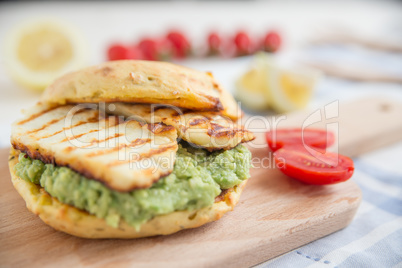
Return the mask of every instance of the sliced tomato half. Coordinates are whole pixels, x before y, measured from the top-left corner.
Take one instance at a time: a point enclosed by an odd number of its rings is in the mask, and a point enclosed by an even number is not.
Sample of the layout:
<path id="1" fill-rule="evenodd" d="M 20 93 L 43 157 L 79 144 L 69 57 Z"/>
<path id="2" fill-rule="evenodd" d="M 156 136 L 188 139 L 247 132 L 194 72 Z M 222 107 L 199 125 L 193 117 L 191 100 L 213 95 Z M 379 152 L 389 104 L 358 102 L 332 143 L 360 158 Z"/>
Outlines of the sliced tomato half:
<path id="1" fill-rule="evenodd" d="M 285 175 L 308 184 L 321 185 L 339 183 L 348 180 L 353 175 L 354 169 L 354 165 L 352 159 L 339 154 L 328 152 L 324 152 L 321 150 L 309 152 L 304 146 L 296 145 L 292 146 L 285 146 L 275 152 L 274 157 L 276 165 Z"/>
<path id="2" fill-rule="evenodd" d="M 298 128 L 291 128 L 289 129 L 279 129 L 274 131 L 270 131 L 266 133 L 266 139 L 268 144 L 272 151 L 275 151 L 281 148 L 285 145 L 303 145 L 303 140 L 306 146 L 324 149 L 334 144 L 335 138 L 334 134 L 325 130 L 319 129 L 304 129 L 302 136 L 302 129 Z"/>

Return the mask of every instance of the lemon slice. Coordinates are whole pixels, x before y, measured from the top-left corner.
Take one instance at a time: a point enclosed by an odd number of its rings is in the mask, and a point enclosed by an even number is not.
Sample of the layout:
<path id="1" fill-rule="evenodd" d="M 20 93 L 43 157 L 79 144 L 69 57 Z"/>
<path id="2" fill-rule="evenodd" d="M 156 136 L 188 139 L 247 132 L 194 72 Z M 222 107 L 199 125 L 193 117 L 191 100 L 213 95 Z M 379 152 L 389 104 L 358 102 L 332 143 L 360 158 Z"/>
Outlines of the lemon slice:
<path id="1" fill-rule="evenodd" d="M 254 110 L 261 110 L 269 108 L 269 103 L 268 98 L 264 95 L 266 95 L 267 86 L 264 69 L 258 68 L 253 68 L 247 72 L 237 81 L 236 86 L 236 90 L 235 94 L 236 98 L 244 104 L 248 108 Z"/>
<path id="2" fill-rule="evenodd" d="M 305 108 L 308 104 L 311 98 L 319 77 L 319 73 L 311 70 L 294 70 L 274 68 L 268 78 L 269 90 L 267 93 L 271 100 L 270 104 L 273 109 L 278 112 L 283 113 L 289 112 Z"/>
<path id="3" fill-rule="evenodd" d="M 237 81 L 236 88 L 236 97 L 246 106 L 250 109 L 257 110 L 271 108 L 277 112 L 284 113 L 304 108 L 306 107 L 311 97 L 320 74 L 314 70 L 298 69 L 280 68 L 275 62 L 273 58 L 265 53 L 257 53 L 253 59 L 252 68 L 248 71 Z"/>
<path id="4" fill-rule="evenodd" d="M 38 90 L 42 90 L 56 78 L 65 73 L 83 66 L 87 59 L 86 46 L 83 38 L 76 29 L 66 23 L 53 19 L 43 19 L 45 20 L 27 21 L 19 25 L 9 33 L 6 38 L 4 50 L 4 60 L 8 71 L 15 81 L 28 88 Z"/>

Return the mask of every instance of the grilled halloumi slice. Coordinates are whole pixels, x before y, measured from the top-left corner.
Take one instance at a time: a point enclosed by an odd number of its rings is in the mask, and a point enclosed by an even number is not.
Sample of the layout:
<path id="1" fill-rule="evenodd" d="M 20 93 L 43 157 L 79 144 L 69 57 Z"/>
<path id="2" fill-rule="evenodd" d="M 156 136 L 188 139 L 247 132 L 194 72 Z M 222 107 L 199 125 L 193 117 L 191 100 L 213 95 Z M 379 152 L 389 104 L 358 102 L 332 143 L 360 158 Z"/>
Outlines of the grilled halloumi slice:
<path id="1" fill-rule="evenodd" d="M 217 112 L 205 112 L 183 111 L 177 107 L 165 105 L 127 104 L 129 103 L 114 103 L 105 105 L 106 112 L 117 115 L 121 115 L 127 118 L 134 119 L 144 123 L 162 123 L 175 127 L 178 132 L 180 138 L 192 144 L 206 149 L 212 151 L 222 149 L 230 149 L 236 146 L 240 143 L 250 141 L 254 139 L 254 135 L 243 127 L 235 123 L 230 119 Z"/>
<path id="2" fill-rule="evenodd" d="M 160 178 L 172 172 L 178 147 L 177 140 L 177 132 L 174 127 L 161 124 L 143 124 L 134 120 L 124 120 L 115 116 L 105 116 L 97 110 L 89 108 L 98 108 L 93 104 L 69 105 L 54 107 L 41 104 L 28 111 L 23 119 L 13 123 L 11 141 L 14 148 L 26 153 L 33 159 L 39 159 L 46 163 L 50 163 L 62 166 L 66 166 L 89 178 L 98 180 L 106 184 L 109 188 L 119 191 L 130 191 L 137 188 L 147 188 Z"/>

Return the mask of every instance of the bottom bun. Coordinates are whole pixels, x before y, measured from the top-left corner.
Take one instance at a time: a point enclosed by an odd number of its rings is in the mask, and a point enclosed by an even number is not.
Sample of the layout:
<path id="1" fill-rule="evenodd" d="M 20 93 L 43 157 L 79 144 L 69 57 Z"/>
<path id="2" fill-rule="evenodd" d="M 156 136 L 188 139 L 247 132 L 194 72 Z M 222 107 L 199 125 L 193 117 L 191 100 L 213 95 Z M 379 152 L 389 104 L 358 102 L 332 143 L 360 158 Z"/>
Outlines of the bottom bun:
<path id="1" fill-rule="evenodd" d="M 76 236 L 86 238 L 118 238 L 127 239 L 171 234 L 184 229 L 196 228 L 210 222 L 220 219 L 226 212 L 231 211 L 238 202 L 242 191 L 247 181 L 225 191 L 224 195 L 217 199 L 212 206 L 193 211 L 178 211 L 155 217 L 142 225 L 139 231 L 122 220 L 117 228 L 107 225 L 105 220 L 97 217 L 74 207 L 60 202 L 55 198 L 51 196 L 40 186 L 24 180 L 18 177 L 14 171 L 14 167 L 18 162 L 18 157 L 11 151 L 9 165 L 13 185 L 25 201 L 28 209 L 40 217 L 42 221 L 49 225 L 55 229 Z"/>

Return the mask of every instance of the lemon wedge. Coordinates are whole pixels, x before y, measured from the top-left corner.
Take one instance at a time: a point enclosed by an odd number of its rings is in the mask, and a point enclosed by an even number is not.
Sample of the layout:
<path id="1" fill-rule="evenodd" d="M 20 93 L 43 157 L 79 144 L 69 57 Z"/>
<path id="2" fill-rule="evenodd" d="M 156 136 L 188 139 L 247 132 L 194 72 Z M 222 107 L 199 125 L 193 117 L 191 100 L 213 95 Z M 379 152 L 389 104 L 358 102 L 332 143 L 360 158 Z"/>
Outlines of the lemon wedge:
<path id="1" fill-rule="evenodd" d="M 305 70 L 287 70 L 274 68 L 271 72 L 270 76 L 268 77 L 269 89 L 267 93 L 271 98 L 270 106 L 277 112 L 284 113 L 306 108 L 311 98 L 319 76 L 319 74 L 313 71 Z"/>
<path id="2" fill-rule="evenodd" d="M 272 58 L 264 53 L 258 53 L 254 58 L 252 64 L 252 68 L 239 78 L 236 84 L 236 97 L 248 108 L 254 110 L 260 110 L 270 108 L 280 113 L 285 113 L 304 108 L 308 105 L 320 75 L 319 73 L 313 70 L 302 69 L 292 69 L 279 67 Z"/>
<path id="3" fill-rule="evenodd" d="M 237 81 L 236 85 L 236 89 L 235 96 L 239 100 L 247 107 L 254 110 L 262 110 L 268 108 L 269 106 L 268 98 L 265 96 L 267 83 L 266 84 L 265 74 L 264 70 L 260 68 L 253 68 L 247 72 Z"/>
<path id="4" fill-rule="evenodd" d="M 38 90 L 42 90 L 56 78 L 65 73 L 81 67 L 85 64 L 87 57 L 86 45 L 84 39 L 77 29 L 63 22 L 53 19 L 43 19 L 45 20 L 27 21 L 12 29 L 6 38 L 4 50 L 4 59 L 7 70 L 16 82 L 28 88 Z"/>

